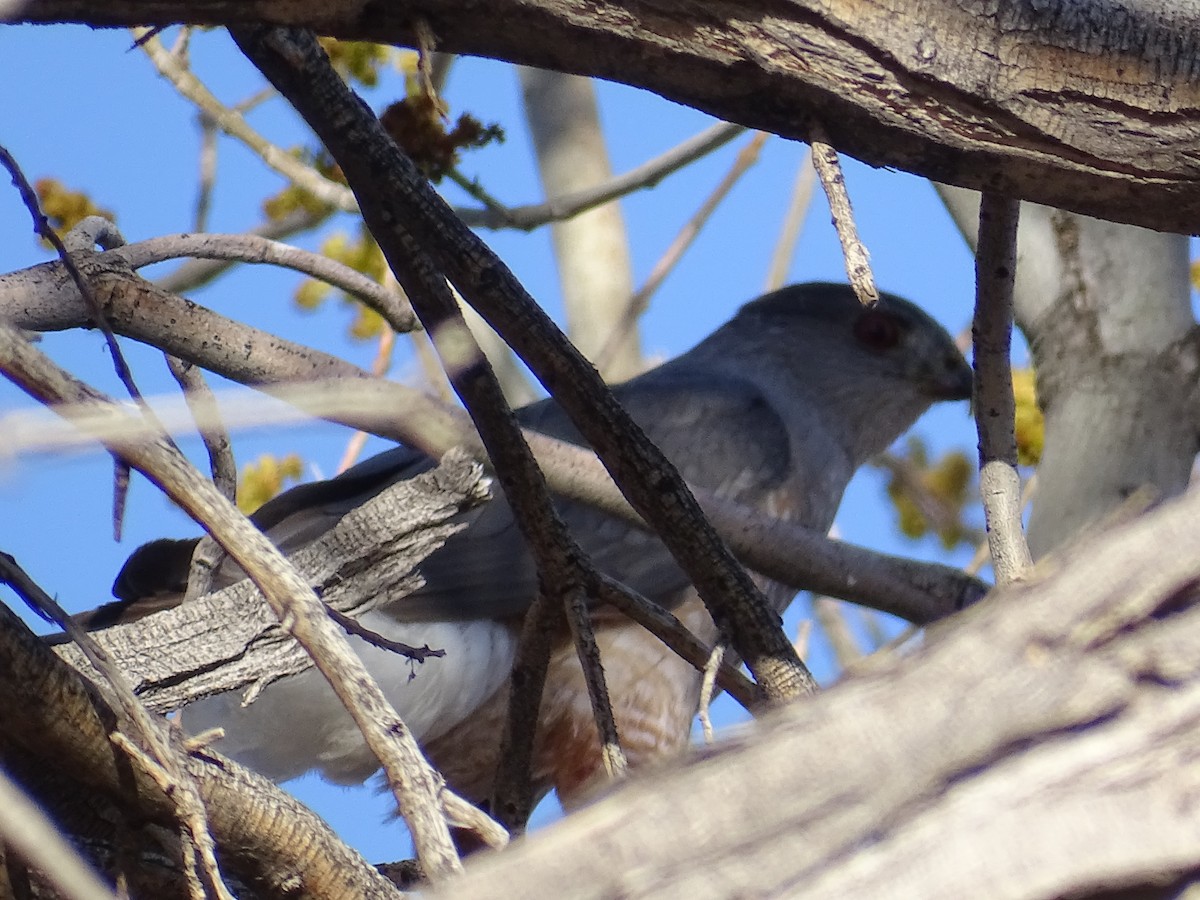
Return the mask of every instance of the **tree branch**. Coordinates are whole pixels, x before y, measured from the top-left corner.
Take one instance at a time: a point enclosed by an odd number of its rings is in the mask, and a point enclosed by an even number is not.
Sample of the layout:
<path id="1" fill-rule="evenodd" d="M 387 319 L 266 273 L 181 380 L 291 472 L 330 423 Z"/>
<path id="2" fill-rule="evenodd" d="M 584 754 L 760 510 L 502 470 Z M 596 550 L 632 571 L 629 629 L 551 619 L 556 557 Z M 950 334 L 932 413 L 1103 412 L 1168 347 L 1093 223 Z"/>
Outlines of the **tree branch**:
<path id="1" fill-rule="evenodd" d="M 102 834 L 111 847 L 115 820 L 123 827 L 151 828 L 173 820 L 173 802 L 143 770 L 122 765 L 107 736 L 115 731 L 131 735 L 98 690 L 57 658 L 10 610 L 0 604 L 0 716 L 6 724 L 0 732 L 0 751 L 6 766 L 58 821 L 101 821 L 84 834 Z M 267 898 L 293 898 L 298 882 L 314 896 L 332 899 L 350 896 L 393 899 L 397 893 L 358 854 L 344 845 L 321 819 L 266 780 L 210 752 L 189 748 L 182 765 L 201 791 L 214 837 L 223 849 L 222 865 L 242 880 L 257 885 Z M 96 816 L 103 799 L 117 803 L 115 814 Z M 171 737 L 174 750 L 181 748 L 177 737 Z"/>
<path id="2" fill-rule="evenodd" d="M 414 22 L 427 21 L 442 51 L 490 57 L 633 84 L 742 125 L 807 141 L 814 121 L 826 127 L 831 145 L 874 166 L 894 167 L 961 186 L 989 190 L 1116 221 L 1188 233 L 1200 230 L 1200 160 L 1193 151 L 1200 112 L 1200 81 L 1192 61 L 1199 55 L 1200 11 L 1189 5 L 1158 0 L 1102 5 L 1087 0 L 1018 0 L 998 7 L 981 2 L 880 0 L 853 4 L 717 0 L 699 7 L 685 2 L 506 0 L 481 5 L 470 0 L 427 0 L 370 6 L 325 0 L 266 0 L 250 5 L 230 0 L 111 0 L 99 11 L 92 0 L 42 0 L 9 14 L 13 21 L 126 25 L 303 23 L 338 37 L 415 46 Z"/>
<path id="3" fill-rule="evenodd" d="M 976 256 L 977 292 L 973 328 L 974 391 L 973 402 L 979 440 L 980 490 L 984 507 L 990 553 L 999 585 L 1021 578 L 1032 563 L 1023 528 L 1015 431 L 1015 408 L 1010 357 L 1013 316 L 1013 287 L 1016 264 L 1016 240 L 1020 202 L 984 193 L 980 210 L 979 244 Z"/>
<path id="4" fill-rule="evenodd" d="M 772 699 L 788 699 L 816 689 L 816 684 L 781 631 L 778 616 L 772 612 L 747 573 L 735 561 L 672 466 L 621 409 L 598 376 L 504 266 L 447 208 L 409 159 L 392 142 L 372 113 L 321 60 L 325 56 L 310 33 L 295 29 L 252 29 L 238 34 L 239 43 L 320 136 L 356 190 L 365 219 L 381 243 L 389 230 L 400 228 L 420 236 L 423 247 L 437 265 L 542 380 L 602 460 L 631 504 L 645 517 L 695 585 L 718 626 L 731 636 L 731 643 Z"/>
<path id="5" fill-rule="evenodd" d="M 1177 762 L 1200 738 L 1200 493 L 1194 493 L 1067 552 L 1049 573 L 1011 587 L 934 633 L 911 655 L 895 656 L 879 670 L 851 677 L 803 704 L 793 704 L 676 769 L 639 780 L 502 857 L 479 861 L 452 889 L 456 900 L 542 895 L 565 882 L 586 900 L 672 896 L 923 897 L 938 900 L 1000 893 L 1040 900 L 1069 896 L 1177 896 L 1161 890 L 1200 873 L 1200 832 L 1187 799 L 1200 790 L 1200 773 Z"/>
<path id="6" fill-rule="evenodd" d="M 438 878 L 460 868 L 438 797 L 440 784 L 408 731 L 312 592 L 276 548 L 170 445 L 160 438 L 153 440 L 108 439 L 107 445 L 127 463 L 145 474 L 194 518 L 202 523 L 259 587 L 287 631 L 305 648 L 361 730 L 365 740 L 386 771 L 399 807 L 409 824 L 417 851 L 431 877 Z M 103 401 L 95 392 L 76 381 L 23 339 L 13 327 L 0 324 L 0 370 L 24 391 L 48 404 L 92 402 L 99 406 Z M 110 404 L 111 415 L 121 416 Z"/>
<path id="7" fill-rule="evenodd" d="M 172 353 L 237 382 L 255 386 L 315 415 L 403 442 L 436 458 L 458 445 L 479 459 L 483 452 L 464 414 L 398 383 L 371 379 L 368 373 L 336 357 L 292 343 L 226 318 L 129 275 L 121 262 L 113 270 L 89 271 L 89 276 L 102 290 L 106 311 L 118 333 Z M 867 605 L 922 624 L 944 617 L 983 596 L 987 586 L 949 567 L 886 556 L 698 493 L 706 513 L 746 565 L 778 581 Z M 88 322 L 86 308 L 54 262 L 0 277 L 0 311 L 16 326 L 40 332 L 82 327 Z M 646 527 L 621 496 L 596 458 L 584 449 L 529 432 L 527 437 L 555 493 L 596 507 L 640 527 Z M 101 254 L 88 264 L 104 268 L 108 254 Z M 221 335 L 221 341 L 196 340 L 196 335 Z"/>

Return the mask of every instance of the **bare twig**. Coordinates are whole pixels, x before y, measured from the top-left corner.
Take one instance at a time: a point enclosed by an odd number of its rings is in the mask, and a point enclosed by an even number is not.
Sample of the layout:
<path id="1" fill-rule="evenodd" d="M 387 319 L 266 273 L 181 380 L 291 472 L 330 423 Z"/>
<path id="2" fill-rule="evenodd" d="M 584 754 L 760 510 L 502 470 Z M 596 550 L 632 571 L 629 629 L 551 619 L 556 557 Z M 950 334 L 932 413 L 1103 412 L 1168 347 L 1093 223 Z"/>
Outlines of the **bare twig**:
<path id="1" fill-rule="evenodd" d="M 813 623 L 811 619 L 805 619 L 798 623 L 796 636 L 794 643 L 798 654 L 803 658 L 807 658 Z"/>
<path id="2" fill-rule="evenodd" d="M 516 408 L 534 402 L 543 396 L 511 349 L 474 309 L 455 292 L 467 324 L 495 371 L 510 405 Z"/>
<path id="3" fill-rule="evenodd" d="M 33 868 L 68 900 L 118 900 L 92 870 L 39 807 L 0 769 L 0 844 L 17 855 Z"/>
<path id="4" fill-rule="evenodd" d="M 441 658 L 445 656 L 445 650 L 432 648 L 427 645 L 419 648 L 387 638 L 366 627 L 356 619 L 336 609 L 327 606 L 327 611 L 331 618 L 348 633 L 360 638 L 371 645 L 405 657 L 413 662 L 420 663 L 429 658 Z"/>
<path id="5" fill-rule="evenodd" d="M 726 144 L 746 129 L 742 126 L 721 122 L 665 153 L 624 174 L 588 190 L 549 199 L 543 203 L 505 209 L 495 200 L 495 207 L 479 210 L 455 208 L 455 213 L 469 226 L 495 229 L 506 228 L 530 230 L 545 224 L 569 218 L 579 213 L 619 198 L 645 187 L 652 187 L 669 175 Z"/>
<path id="6" fill-rule="evenodd" d="M 613 607 L 648 630 L 681 658 L 692 665 L 698 672 L 704 672 L 711 658 L 712 650 L 698 639 L 671 613 L 620 583 L 601 574 L 596 590 L 598 601 Z M 717 668 L 716 676 L 717 684 L 748 711 L 754 713 L 760 710 L 766 699 L 760 689 L 735 667 L 723 662 Z"/>
<path id="7" fill-rule="evenodd" d="M 705 743 L 712 743 L 714 739 L 714 732 L 709 712 L 714 693 L 717 675 L 722 663 L 725 651 L 725 645 L 719 641 L 712 649 L 710 657 L 703 670 L 698 716 L 702 727 Z"/>
<path id="8" fill-rule="evenodd" d="M 152 34 L 151 29 L 139 29 L 132 29 L 142 48 L 160 74 L 167 79 L 182 96 L 193 103 L 223 131 L 242 142 L 263 160 L 265 164 L 322 202 L 341 211 L 355 213 L 358 208 L 351 191 L 343 185 L 330 180 L 286 151 L 268 141 L 249 126 L 242 114 L 227 106 L 217 99 L 199 79 L 165 48 L 156 36 L 145 37 Z"/>
<path id="9" fill-rule="evenodd" d="M 226 259 L 206 259 L 194 258 L 180 265 L 169 274 L 158 278 L 154 281 L 166 290 L 176 293 L 188 293 L 213 281 L 233 267 L 235 261 Z M 247 236 L 259 237 L 271 240 L 281 240 L 316 227 L 332 215 L 332 211 L 299 208 L 279 218 L 265 221 L 243 234 Z"/>
<path id="10" fill-rule="evenodd" d="M 763 146 L 770 135 L 759 131 L 738 154 L 729 170 L 714 189 L 675 237 L 655 265 L 646 281 L 631 297 L 615 329 L 608 337 L 595 361 L 597 368 L 604 371 L 613 355 L 626 340 L 640 318 L 648 308 L 650 300 L 702 229 L 708 220 L 745 172 L 757 161 Z"/>
<path id="11" fill-rule="evenodd" d="M 561 630 L 563 607 L 540 589 L 523 620 L 510 679 L 512 695 L 509 700 L 505 724 L 499 747 L 498 760 L 490 802 L 490 810 L 514 835 L 523 832 L 532 808 L 531 768 L 542 696 L 551 653 Z"/>
<path id="12" fill-rule="evenodd" d="M 377 377 L 383 377 L 391 367 L 392 355 L 395 347 L 396 333 L 390 326 L 385 323 L 379 337 L 376 355 L 372 362 L 371 373 Z M 366 431 L 357 430 L 349 440 L 335 472 L 340 473 L 351 467 L 358 459 L 369 435 Z M 412 332 L 414 341 L 419 341 L 421 336 Z"/>
<path id="13" fill-rule="evenodd" d="M 978 529 L 968 528 L 963 524 L 958 509 L 929 488 L 922 479 L 920 470 L 910 459 L 885 450 L 872 460 L 872 464 L 887 471 L 896 479 L 933 531 L 939 534 L 945 533 L 960 534 L 963 540 L 974 542 L 980 537 Z"/>
<path id="14" fill-rule="evenodd" d="M 976 268 L 977 292 L 973 327 L 974 403 L 980 454 L 980 487 L 987 525 L 989 546 L 998 585 L 1018 580 L 1032 564 L 1021 521 L 1020 487 L 1014 431 L 1015 403 L 1013 396 L 1010 351 L 1013 318 L 1012 295 L 1015 272 L 1016 238 L 1020 201 L 986 193 L 982 196 Z"/>
<path id="15" fill-rule="evenodd" d="M 119 732 L 112 734 L 110 741 L 167 796 L 174 797 L 179 790 L 179 786 L 173 774 L 169 772 L 155 759 L 145 752 L 124 734 Z M 207 892 L 195 873 L 198 867 L 197 854 L 197 847 L 193 841 L 183 840 L 180 847 L 184 863 L 183 870 L 191 900 L 207 900 Z M 217 881 L 217 896 L 223 900 L 233 900 L 232 895 L 221 881 Z M 215 856 L 213 862 L 215 867 Z"/>
<path id="16" fill-rule="evenodd" d="M 418 66 L 418 73 L 421 83 L 421 87 L 428 97 L 436 101 L 437 93 L 432 68 L 432 59 L 436 49 L 436 40 L 432 29 L 426 19 L 419 17 L 414 21 L 414 30 L 417 36 Z"/>
<path id="17" fill-rule="evenodd" d="M 208 455 L 214 485 L 229 501 L 236 501 L 237 470 L 227 429 L 221 419 L 214 395 L 197 366 L 166 353 L 167 366 L 183 391 L 185 401 L 192 412 Z M 195 548 L 189 572 L 185 600 L 192 600 L 209 592 L 216 569 L 225 555 L 211 537 L 206 535 Z"/>
<path id="18" fill-rule="evenodd" d="M 223 424 L 215 396 L 204 378 L 201 370 L 192 363 L 167 355 L 167 362 L 171 372 L 183 391 L 185 401 L 192 412 L 207 452 L 214 484 L 226 499 L 234 500 L 237 486 L 237 469 L 232 452 L 228 431 Z"/>
<path id="19" fill-rule="evenodd" d="M 134 269 L 170 259 L 185 257 L 214 260 L 230 260 L 255 264 L 270 264 L 292 269 L 329 284 L 356 297 L 374 308 L 386 309 L 389 318 L 397 323 L 401 331 L 410 331 L 420 326 L 402 294 L 383 286 L 359 272 L 328 257 L 257 235 L 247 234 L 213 234 L 165 235 L 125 246 L 112 252 L 115 257 L 125 260 Z M 186 289 L 184 284 L 171 288 L 163 288 L 174 292 Z M 163 281 L 175 281 L 174 276 L 170 276 Z"/>
<path id="20" fill-rule="evenodd" d="M 607 337 L 615 330 L 634 287 L 631 252 L 622 209 L 615 201 L 552 224 L 551 235 L 567 330 L 579 350 L 594 362 L 606 381 L 623 381 L 641 372 L 643 363 L 637 329 L 625 329 L 622 339 L 600 360 L 599 353 Z M 589 190 L 612 179 L 607 142 L 600 118 L 595 86 L 591 80 L 575 75 L 522 66 L 516 68 L 523 100 L 523 107 L 544 196 L 553 197 Z"/>
<path id="21" fill-rule="evenodd" d="M 216 123 L 210 115 L 201 109 L 198 113 L 198 120 L 201 132 L 201 139 L 199 153 L 199 169 L 196 205 L 193 221 L 193 230 L 197 232 L 206 231 L 212 202 L 212 196 L 216 180 L 218 148 Z"/>
<path id="22" fill-rule="evenodd" d="M 789 203 L 769 267 L 765 283 L 765 291 L 772 291 L 782 287 L 786 279 L 811 201 L 815 175 L 811 148 L 806 148 L 799 165 Z"/>
<path id="23" fill-rule="evenodd" d="M 509 833 L 501 824 L 478 808 L 446 788 L 443 792 L 443 800 L 446 817 L 455 827 L 469 830 L 479 837 L 486 845 L 494 849 L 502 849 L 509 844 Z"/>
<path id="24" fill-rule="evenodd" d="M 428 390 L 443 403 L 452 405 L 455 401 L 455 397 L 446 373 L 442 368 L 433 347 L 432 341 L 427 333 L 413 331 L 409 336 L 411 345 L 415 353 L 422 377 Z"/>
<path id="25" fill-rule="evenodd" d="M 35 192 L 25 177 L 16 161 L 4 147 L 0 145 L 0 162 L 9 172 L 13 183 L 32 218 L 35 233 L 52 245 L 91 312 L 95 326 L 100 328 L 113 361 L 114 369 L 131 397 L 138 401 L 141 396 L 118 344 L 110 323 L 88 280 L 79 269 L 67 248 L 52 227 L 42 211 Z M 116 234 L 109 223 L 109 234 Z"/>
<path id="26" fill-rule="evenodd" d="M 628 768 L 628 762 L 622 749 L 616 726 L 599 648 L 591 621 L 587 597 L 582 588 L 577 587 L 568 594 L 565 601 L 566 619 L 574 640 L 577 655 L 582 668 L 593 712 L 593 717 L 601 743 L 601 754 L 607 777 L 611 779 L 624 777 Z"/>
<path id="27" fill-rule="evenodd" d="M 867 306 L 874 305 L 880 297 L 870 267 L 868 254 L 857 233 L 841 167 L 836 150 L 828 144 L 824 130 L 814 123 L 811 128 L 812 138 L 811 142 L 812 160 L 828 200 L 834 225 L 841 243 L 849 280 L 860 302 Z"/>
<path id="28" fill-rule="evenodd" d="M 837 601 L 823 595 L 817 595 L 812 598 L 811 606 L 815 620 L 819 623 L 831 646 L 838 664 L 842 670 L 846 670 L 862 658 L 863 654 L 845 618 L 845 611 Z"/>

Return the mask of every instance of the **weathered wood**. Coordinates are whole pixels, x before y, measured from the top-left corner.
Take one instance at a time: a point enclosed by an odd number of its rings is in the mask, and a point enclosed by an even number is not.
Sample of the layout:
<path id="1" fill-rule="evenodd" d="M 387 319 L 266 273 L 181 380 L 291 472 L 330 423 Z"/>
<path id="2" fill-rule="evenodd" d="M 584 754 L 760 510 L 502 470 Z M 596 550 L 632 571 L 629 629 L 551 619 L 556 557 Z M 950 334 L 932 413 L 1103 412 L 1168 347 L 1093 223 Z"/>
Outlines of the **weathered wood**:
<path id="1" fill-rule="evenodd" d="M 1193 814 L 1200 773 L 1193 763 L 1200 727 L 1200 494 L 1195 493 L 1039 566 L 1031 582 L 1013 586 L 952 620 L 914 655 L 785 709 L 675 770 L 644 778 L 499 857 L 485 860 L 439 895 L 459 899 L 549 895 L 566 883 L 576 898 L 715 898 L 755 896 L 911 898 L 1108 896 L 1108 889 L 1145 887 L 1138 897 L 1175 896 L 1166 889 L 1200 874 L 1200 820 Z"/>
<path id="2" fill-rule="evenodd" d="M 739 123 L 804 140 L 818 124 L 836 147 L 872 165 L 900 168 L 953 184 L 998 192 L 1110 220 L 1187 233 L 1200 232 L 1200 163 L 1194 142 L 1200 123 L 1200 7 L 1171 0 L 1104 2 L 1093 0 L 919 0 L 715 0 L 699 4 L 685 0 L 494 0 L 414 0 L 402 3 L 200 0 L 43 0 L 17 7 L 13 21 L 137 25 L 261 23 L 299 25 L 339 37 L 414 45 L 414 22 L 427 23 L 442 50 L 491 57 L 626 82 Z"/>
<path id="3" fill-rule="evenodd" d="M 312 659 L 280 627 L 277 619 L 253 584 L 244 580 L 225 589 L 125 625 L 120 625 L 95 633 L 94 638 L 123 670 L 148 708 L 164 713 L 216 693 L 265 684 L 312 667 Z M 488 497 L 481 466 L 456 453 L 439 468 L 397 484 L 346 515 L 335 528 L 290 558 L 300 574 L 333 609 L 357 617 L 380 602 L 397 600 L 424 584 L 415 567 L 464 525 L 452 521 L 454 516 Z M 55 647 L 61 658 L 91 678 L 91 668 L 73 643 Z"/>

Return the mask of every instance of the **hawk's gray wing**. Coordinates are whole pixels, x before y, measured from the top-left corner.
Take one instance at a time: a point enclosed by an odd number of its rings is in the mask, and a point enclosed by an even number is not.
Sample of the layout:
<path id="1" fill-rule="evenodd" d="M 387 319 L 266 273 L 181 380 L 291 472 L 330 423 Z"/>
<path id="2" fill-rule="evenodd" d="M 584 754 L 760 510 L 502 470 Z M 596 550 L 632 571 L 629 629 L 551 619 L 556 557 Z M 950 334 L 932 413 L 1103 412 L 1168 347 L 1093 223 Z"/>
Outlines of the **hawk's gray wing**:
<path id="1" fill-rule="evenodd" d="M 677 371 L 669 367 L 614 388 L 617 398 L 689 482 L 720 496 L 761 507 L 786 482 L 791 470 L 787 429 L 755 386 L 735 377 Z M 506 502 L 501 497 L 472 513 L 471 525 L 428 558 L 421 568 L 427 586 L 389 609 L 391 615 L 404 620 L 499 618 L 523 615 L 536 593 L 536 570 Z M 660 540 L 582 504 L 560 501 L 558 507 L 569 529 L 600 570 L 647 597 L 666 603 L 689 583 Z M 584 443 L 559 406 L 546 401 L 519 411 L 523 426 L 574 443 Z"/>

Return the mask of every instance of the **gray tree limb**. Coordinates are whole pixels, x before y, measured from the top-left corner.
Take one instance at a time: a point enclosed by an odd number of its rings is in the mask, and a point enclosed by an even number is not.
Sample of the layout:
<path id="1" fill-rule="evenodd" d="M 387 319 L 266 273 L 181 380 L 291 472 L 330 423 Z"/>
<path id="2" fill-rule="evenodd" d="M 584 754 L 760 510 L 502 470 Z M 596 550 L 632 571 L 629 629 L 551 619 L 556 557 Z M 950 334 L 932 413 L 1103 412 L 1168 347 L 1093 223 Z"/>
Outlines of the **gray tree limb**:
<path id="1" fill-rule="evenodd" d="M 1016 319 L 1031 347 L 1046 424 L 1045 444 L 1029 527 L 1029 543 L 1036 559 L 1116 510 L 1135 492 L 1147 486 L 1163 496 L 1173 496 L 1186 489 L 1200 442 L 1196 379 L 1200 366 L 1200 336 L 1191 311 L 1187 238 L 1091 219 L 1031 204 L 1022 204 L 1014 294 Z M 978 219 L 978 195 L 943 185 L 937 187 L 968 242 L 974 246 Z"/>

